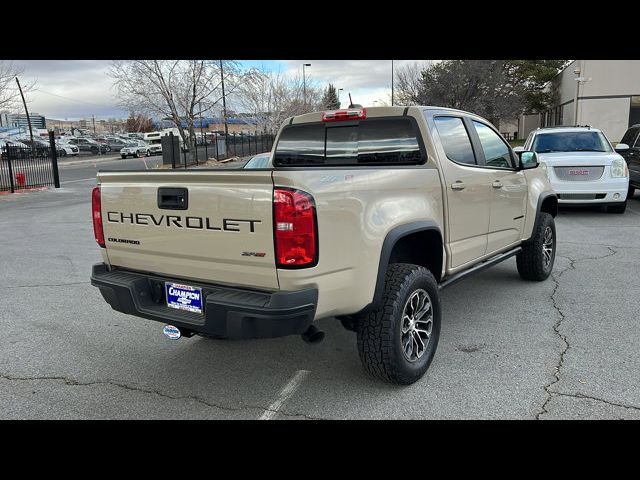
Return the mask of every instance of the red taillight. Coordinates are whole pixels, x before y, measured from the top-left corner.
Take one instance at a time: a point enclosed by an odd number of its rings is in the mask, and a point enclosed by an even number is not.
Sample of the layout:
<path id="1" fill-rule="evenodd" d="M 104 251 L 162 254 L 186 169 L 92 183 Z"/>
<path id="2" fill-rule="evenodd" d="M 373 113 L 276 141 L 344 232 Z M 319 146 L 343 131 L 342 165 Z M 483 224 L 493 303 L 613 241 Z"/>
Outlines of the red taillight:
<path id="1" fill-rule="evenodd" d="M 100 186 L 93 187 L 92 196 L 92 213 L 94 233 L 96 242 L 102 247 L 105 247 L 105 242 L 104 237 L 102 220 L 101 213 L 101 197 Z"/>
<path id="2" fill-rule="evenodd" d="M 312 196 L 307 193 L 293 189 L 275 188 L 274 193 L 274 232 L 276 252 L 276 263 L 278 267 L 310 267 L 316 265 L 318 259 L 316 221 L 315 204 Z"/>
<path id="3" fill-rule="evenodd" d="M 363 106 L 363 108 L 353 109 L 349 109 L 329 111 L 323 112 L 322 117 L 323 122 L 343 121 L 354 120 L 362 120 L 366 118 L 366 110 Z"/>

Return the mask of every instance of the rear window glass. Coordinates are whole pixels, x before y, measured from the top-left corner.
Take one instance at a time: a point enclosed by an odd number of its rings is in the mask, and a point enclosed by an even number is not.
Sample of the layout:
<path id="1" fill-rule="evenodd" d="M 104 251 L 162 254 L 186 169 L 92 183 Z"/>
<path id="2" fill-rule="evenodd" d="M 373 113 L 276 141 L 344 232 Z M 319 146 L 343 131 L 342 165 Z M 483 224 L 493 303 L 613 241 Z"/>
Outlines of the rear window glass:
<path id="1" fill-rule="evenodd" d="M 281 133 L 274 156 L 274 164 L 280 166 L 364 165 L 420 164 L 424 161 L 418 140 L 414 123 L 408 117 L 399 119 L 373 119 L 361 121 L 357 124 L 309 124 L 286 126 Z"/>

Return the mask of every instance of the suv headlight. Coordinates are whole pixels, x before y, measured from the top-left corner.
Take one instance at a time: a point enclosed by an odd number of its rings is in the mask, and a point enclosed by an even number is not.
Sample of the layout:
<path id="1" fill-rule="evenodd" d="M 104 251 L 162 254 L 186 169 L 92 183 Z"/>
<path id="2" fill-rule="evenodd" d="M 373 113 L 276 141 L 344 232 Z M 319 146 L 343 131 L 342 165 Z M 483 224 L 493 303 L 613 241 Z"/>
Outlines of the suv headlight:
<path id="1" fill-rule="evenodd" d="M 540 162 L 539 164 L 542 169 L 547 177 L 547 178 L 549 182 L 551 181 L 549 169 L 545 162 Z"/>
<path id="2" fill-rule="evenodd" d="M 611 174 L 612 178 L 628 177 L 629 173 L 625 160 L 620 158 L 621 159 L 613 159 L 611 166 Z"/>

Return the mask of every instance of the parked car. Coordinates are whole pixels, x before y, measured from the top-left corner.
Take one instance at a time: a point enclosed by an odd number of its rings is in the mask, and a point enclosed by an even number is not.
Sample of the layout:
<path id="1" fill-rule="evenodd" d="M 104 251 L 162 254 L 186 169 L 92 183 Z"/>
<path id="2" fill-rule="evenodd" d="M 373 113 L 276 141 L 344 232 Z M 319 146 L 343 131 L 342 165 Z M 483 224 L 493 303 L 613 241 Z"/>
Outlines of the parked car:
<path id="1" fill-rule="evenodd" d="M 26 157 L 29 149 L 29 146 L 18 141 L 11 139 L 4 138 L 0 140 L 0 153 L 4 154 L 4 150 L 8 147 L 14 147 L 13 155 L 18 158 L 22 158 Z"/>
<path id="2" fill-rule="evenodd" d="M 574 126 L 572 127 L 547 127 L 537 129 L 530 133 L 523 147 L 516 147 L 515 151 L 522 150 L 529 150 L 537 153 L 540 163 L 544 165 L 547 176 L 557 195 L 560 204 L 575 205 L 604 205 L 610 213 L 625 213 L 629 183 L 629 172 L 623 157 L 616 152 L 609 141 L 601 130 L 588 126 Z"/>
<path id="3" fill-rule="evenodd" d="M 37 155 L 47 155 L 50 148 L 50 142 L 34 136 L 33 143 L 30 138 L 21 138 L 20 140 L 25 146 L 35 148 Z M 56 148 L 58 156 L 62 156 L 66 153 L 64 149 L 56 145 Z"/>
<path id="4" fill-rule="evenodd" d="M 107 139 L 107 145 L 112 152 L 120 152 L 121 149 L 130 145 L 130 140 L 125 140 L 121 138 L 113 137 Z"/>
<path id="5" fill-rule="evenodd" d="M 79 156 L 79 147 L 76 145 L 62 141 L 56 139 L 56 143 L 58 155 L 63 157 L 68 155 L 71 156 Z"/>
<path id="6" fill-rule="evenodd" d="M 410 384 L 424 376 L 436 352 L 442 316 L 440 289 L 514 256 L 521 279 L 541 282 L 550 276 L 555 260 L 557 198 L 533 151 L 517 155 L 489 121 L 468 112 L 436 107 L 358 108 L 310 113 L 288 119 L 281 127 L 273 154 L 273 170 L 224 171 L 194 170 L 189 175 L 140 171 L 123 173 L 100 171 L 92 195 L 92 214 L 95 236 L 103 261 L 93 266 L 91 282 L 115 311 L 166 323 L 162 333 L 173 339 L 197 335 L 229 339 L 274 337 L 297 334 L 313 344 L 325 336 L 313 322 L 335 316 L 347 330 L 356 331 L 358 353 L 365 369 L 374 376 L 396 384 Z M 527 282 L 519 288 L 520 300 L 539 291 Z M 490 285 L 480 301 L 492 301 Z M 246 356 L 253 345 L 245 342 Z"/>
<path id="7" fill-rule="evenodd" d="M 626 161 L 629 172 L 629 188 L 627 197 L 630 198 L 634 196 L 636 189 L 640 189 L 640 123 L 630 127 L 623 136 L 620 143 L 615 148 L 616 152 L 620 154 Z"/>
<path id="8" fill-rule="evenodd" d="M 120 150 L 120 154 L 123 159 L 125 159 L 130 156 L 137 158 L 141 156 L 149 156 L 151 155 L 149 146 L 144 141 L 140 140 L 134 140 L 130 141 L 128 145 Z"/>
<path id="9" fill-rule="evenodd" d="M 93 154 L 107 153 L 107 144 L 101 144 L 92 139 L 84 137 L 75 138 L 69 139 L 69 143 L 71 143 L 78 146 L 80 152 L 89 152 Z"/>
<path id="10" fill-rule="evenodd" d="M 263 153 L 254 156 L 242 167 L 245 169 L 252 169 L 267 168 L 270 158 L 270 153 Z"/>

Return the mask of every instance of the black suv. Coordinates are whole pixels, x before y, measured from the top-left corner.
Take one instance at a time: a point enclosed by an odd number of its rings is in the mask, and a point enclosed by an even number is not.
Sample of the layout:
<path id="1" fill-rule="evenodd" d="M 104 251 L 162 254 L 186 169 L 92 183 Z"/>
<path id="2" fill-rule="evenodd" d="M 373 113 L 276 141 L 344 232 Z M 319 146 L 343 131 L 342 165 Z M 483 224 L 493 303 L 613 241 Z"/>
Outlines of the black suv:
<path id="1" fill-rule="evenodd" d="M 630 181 L 628 197 L 629 198 L 633 197 L 636 188 L 640 189 L 640 123 L 629 127 L 619 143 L 628 145 L 629 149 L 627 150 L 617 150 L 618 153 L 625 158 L 629 169 Z"/>

